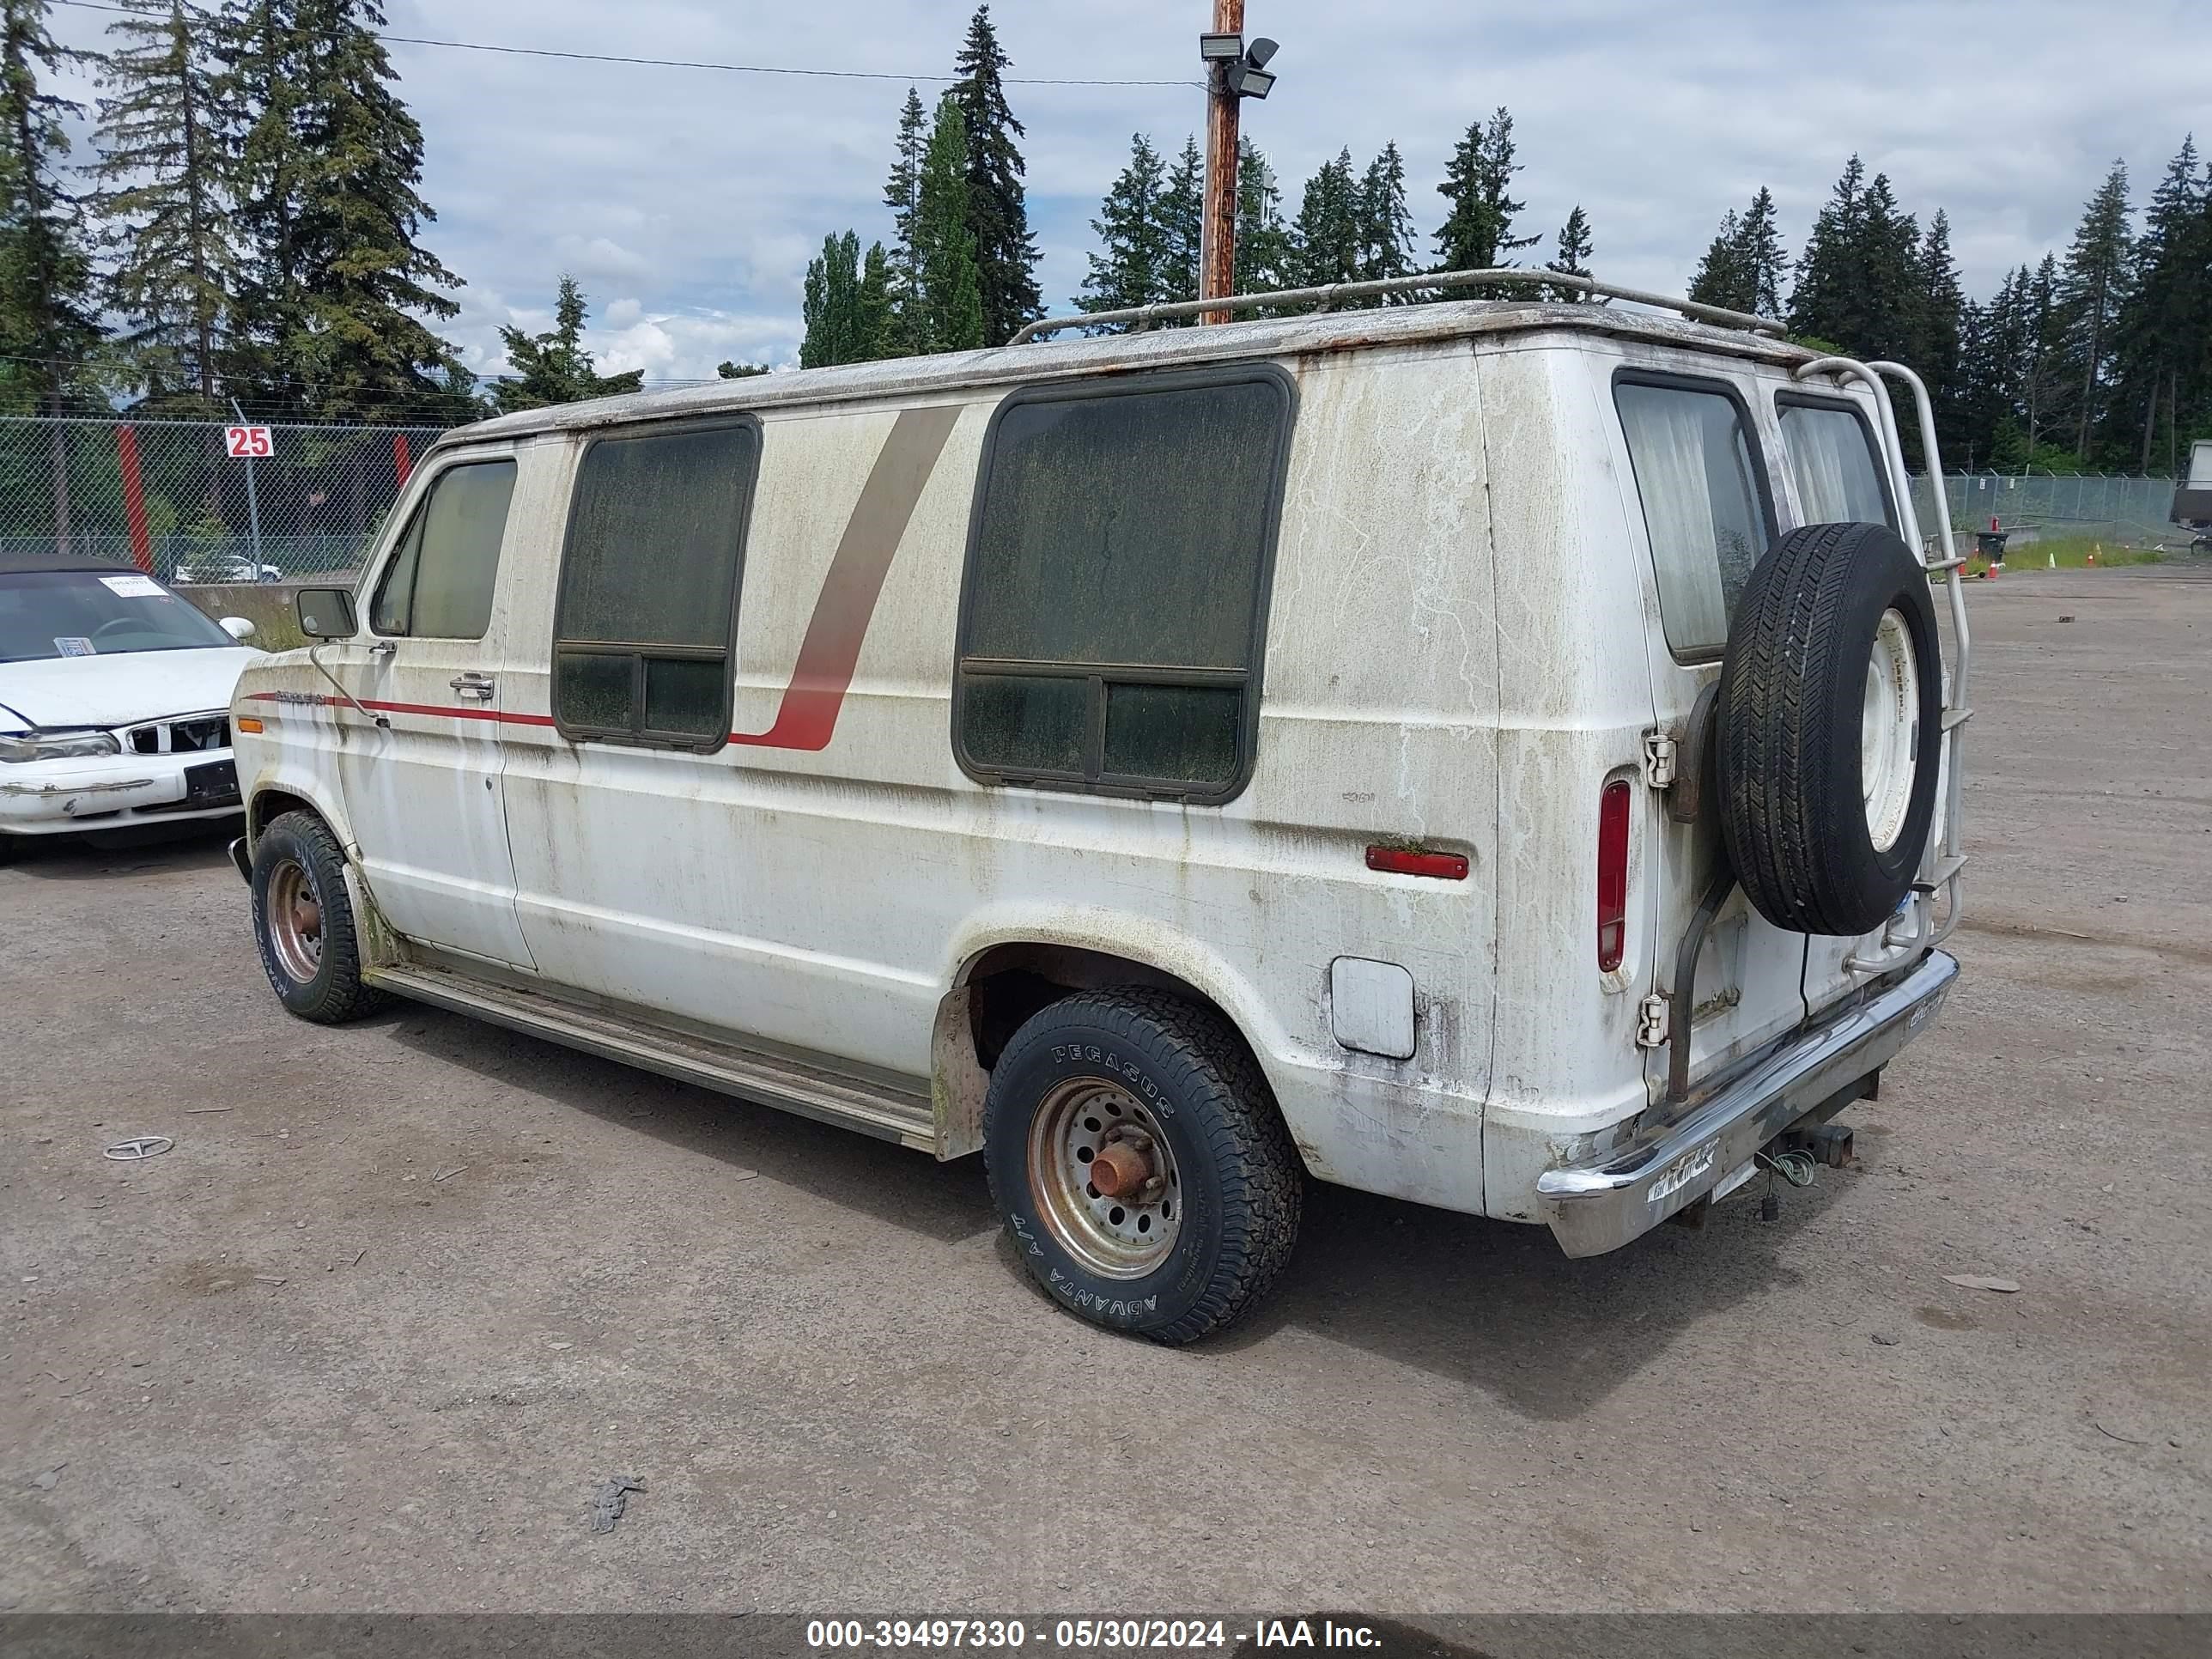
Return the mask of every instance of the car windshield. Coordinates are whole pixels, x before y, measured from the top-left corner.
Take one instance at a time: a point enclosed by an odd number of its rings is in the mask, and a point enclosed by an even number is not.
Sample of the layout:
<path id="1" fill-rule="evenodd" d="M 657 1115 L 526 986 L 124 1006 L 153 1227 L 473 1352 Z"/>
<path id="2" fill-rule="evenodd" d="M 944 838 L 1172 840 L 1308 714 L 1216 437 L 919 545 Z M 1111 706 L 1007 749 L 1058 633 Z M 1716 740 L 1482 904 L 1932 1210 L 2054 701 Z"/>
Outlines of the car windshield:
<path id="1" fill-rule="evenodd" d="M 135 571 L 0 571 L 0 662 L 154 651 L 233 647 L 237 642 L 207 615 L 151 579 Z"/>

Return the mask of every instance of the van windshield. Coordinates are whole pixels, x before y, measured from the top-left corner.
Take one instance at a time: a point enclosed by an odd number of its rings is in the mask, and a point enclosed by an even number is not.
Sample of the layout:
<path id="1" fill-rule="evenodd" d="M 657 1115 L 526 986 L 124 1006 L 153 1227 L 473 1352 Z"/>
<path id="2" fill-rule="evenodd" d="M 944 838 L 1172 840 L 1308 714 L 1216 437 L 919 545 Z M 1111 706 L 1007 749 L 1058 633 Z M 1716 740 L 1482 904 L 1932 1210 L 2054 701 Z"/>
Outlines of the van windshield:
<path id="1" fill-rule="evenodd" d="M 143 574 L 118 568 L 112 572 L 87 570 L 0 572 L 0 662 L 155 651 L 234 647 L 237 642 L 204 612 Z"/>

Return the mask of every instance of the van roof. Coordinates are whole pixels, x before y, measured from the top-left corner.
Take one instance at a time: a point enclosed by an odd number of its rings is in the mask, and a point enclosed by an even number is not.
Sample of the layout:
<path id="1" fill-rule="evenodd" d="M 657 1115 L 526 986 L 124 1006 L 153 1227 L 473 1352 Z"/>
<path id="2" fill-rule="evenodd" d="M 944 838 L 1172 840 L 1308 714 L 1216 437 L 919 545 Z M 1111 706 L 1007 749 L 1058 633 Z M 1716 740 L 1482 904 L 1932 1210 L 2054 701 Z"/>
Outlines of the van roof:
<path id="1" fill-rule="evenodd" d="M 1616 305 L 1473 301 L 1393 307 L 1017 345 L 750 377 L 708 385 L 595 399 L 506 415 L 453 430 L 439 447 L 656 419 L 762 410 L 784 405 L 908 397 L 1091 375 L 1552 330 L 1642 340 L 1786 365 L 1808 361 L 1816 354 L 1774 338 Z"/>

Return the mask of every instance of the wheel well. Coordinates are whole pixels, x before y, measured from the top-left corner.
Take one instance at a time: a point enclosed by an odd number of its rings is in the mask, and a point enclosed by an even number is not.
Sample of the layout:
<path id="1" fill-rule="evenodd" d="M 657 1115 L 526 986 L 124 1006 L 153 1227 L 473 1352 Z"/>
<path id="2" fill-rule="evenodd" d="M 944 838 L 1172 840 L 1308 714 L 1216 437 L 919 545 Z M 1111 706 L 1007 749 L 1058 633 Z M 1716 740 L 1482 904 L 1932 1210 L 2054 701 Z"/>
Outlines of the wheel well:
<path id="1" fill-rule="evenodd" d="M 1204 991 L 1176 975 L 1130 959 L 1079 947 L 1042 943 L 1017 943 L 993 946 L 971 963 L 962 982 L 967 993 L 969 1032 L 977 1066 L 988 1073 L 1018 1029 L 1040 1010 L 1073 992 L 1138 985 L 1162 989 L 1214 1010 L 1235 1030 L 1237 1022 Z"/>
<path id="2" fill-rule="evenodd" d="M 304 811 L 326 823 L 319 811 L 309 800 L 286 792 L 272 789 L 260 792 L 253 797 L 249 813 L 249 834 L 256 842 L 271 822 L 286 812 L 295 811 Z"/>

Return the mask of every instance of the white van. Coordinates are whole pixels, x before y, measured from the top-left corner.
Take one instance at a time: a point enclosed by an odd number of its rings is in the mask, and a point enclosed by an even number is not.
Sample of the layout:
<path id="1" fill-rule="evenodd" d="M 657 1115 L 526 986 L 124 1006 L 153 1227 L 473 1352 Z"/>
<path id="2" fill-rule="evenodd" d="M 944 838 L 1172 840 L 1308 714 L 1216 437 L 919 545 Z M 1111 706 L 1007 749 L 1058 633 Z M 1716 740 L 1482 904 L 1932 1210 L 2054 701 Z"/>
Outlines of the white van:
<path id="1" fill-rule="evenodd" d="M 1752 1180 L 1847 1157 L 1849 1135 L 1829 1121 L 1931 1018 L 1957 970 L 1934 945 L 1957 915 L 1957 767 L 1942 765 L 1964 710 L 1964 661 L 1942 666 L 1929 576 L 1917 526 L 1883 379 L 1905 371 L 1814 356 L 1727 313 L 1706 325 L 1617 306 L 1474 301 L 1165 330 L 773 376 L 502 416 L 448 435 L 423 459 L 356 589 L 302 592 L 301 625 L 320 645 L 256 663 L 234 705 L 251 836 L 237 850 L 269 978 L 295 1013 L 342 1021 L 393 992 L 949 1158 L 982 1152 L 995 1201 L 1037 1282 L 1084 1317 L 1169 1342 L 1204 1336 L 1259 1297 L 1291 1253 L 1305 1177 L 1550 1229 L 1572 1255 L 1608 1251 Z"/>

